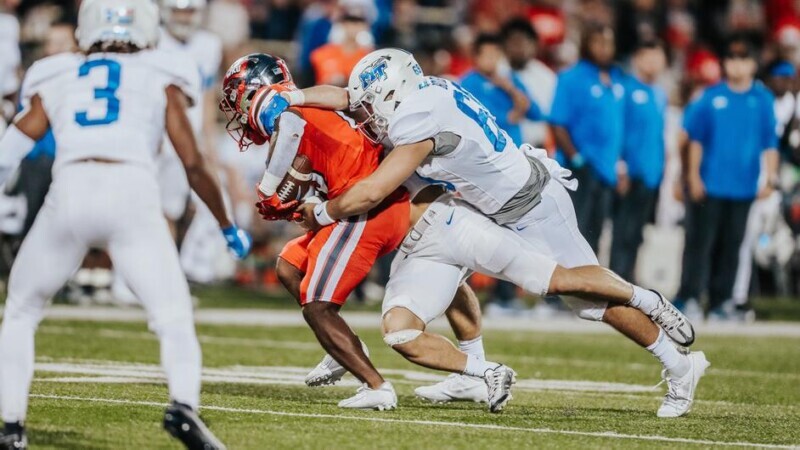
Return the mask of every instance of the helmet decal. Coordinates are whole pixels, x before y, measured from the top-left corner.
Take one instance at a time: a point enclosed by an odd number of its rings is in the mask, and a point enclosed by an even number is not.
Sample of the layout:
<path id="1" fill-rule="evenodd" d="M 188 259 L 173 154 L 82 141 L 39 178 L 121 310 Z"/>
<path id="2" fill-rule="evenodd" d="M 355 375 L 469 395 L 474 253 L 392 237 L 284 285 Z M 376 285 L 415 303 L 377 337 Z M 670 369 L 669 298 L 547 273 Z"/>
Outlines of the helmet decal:
<path id="1" fill-rule="evenodd" d="M 366 89 L 378 80 L 386 80 L 387 77 L 386 70 L 388 66 L 387 59 L 382 57 L 377 60 L 372 64 L 362 71 L 359 77 L 362 89 Z"/>
<path id="2" fill-rule="evenodd" d="M 135 16 L 133 8 L 119 7 L 109 7 L 104 10 L 105 20 L 108 24 L 123 25 L 130 25 L 134 23 Z"/>

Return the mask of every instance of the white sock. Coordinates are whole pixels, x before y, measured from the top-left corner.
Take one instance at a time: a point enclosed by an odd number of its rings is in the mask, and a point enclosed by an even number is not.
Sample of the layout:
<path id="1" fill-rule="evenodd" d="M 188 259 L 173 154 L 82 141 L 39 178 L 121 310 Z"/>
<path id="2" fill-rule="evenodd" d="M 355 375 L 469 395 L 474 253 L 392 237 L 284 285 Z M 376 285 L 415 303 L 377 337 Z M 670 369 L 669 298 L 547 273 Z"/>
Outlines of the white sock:
<path id="1" fill-rule="evenodd" d="M 2 410 L 2 420 L 7 423 L 24 422 L 26 418 L 29 391 L 34 369 L 34 336 L 36 327 L 34 323 L 24 318 L 12 317 L 7 313 L 0 330 L 0 410 Z"/>
<path id="2" fill-rule="evenodd" d="M 487 370 L 491 370 L 499 366 L 499 363 L 491 362 L 468 353 L 466 366 L 463 373 L 465 375 L 482 378 L 484 377 Z"/>
<path id="3" fill-rule="evenodd" d="M 485 360 L 485 353 L 483 345 L 482 336 L 478 336 L 478 337 L 471 340 L 462 341 L 458 341 L 458 345 L 460 350 L 465 353 L 469 355 L 473 355 L 477 357 L 482 360 Z"/>
<path id="4" fill-rule="evenodd" d="M 659 335 L 654 343 L 647 347 L 647 350 L 653 354 L 662 364 L 665 369 L 672 375 L 679 377 L 683 376 L 689 371 L 690 365 L 687 356 L 679 352 L 675 346 L 666 335 L 663 330 L 659 330 Z"/>
<path id="5" fill-rule="evenodd" d="M 196 336 L 193 324 L 189 323 L 181 326 L 172 325 L 167 327 L 159 333 L 161 348 L 161 362 L 167 378 L 170 399 L 187 405 L 196 411 L 199 407 L 202 364 L 201 350 Z"/>
<path id="6" fill-rule="evenodd" d="M 653 291 L 647 290 L 635 285 L 632 285 L 633 289 L 633 295 L 631 299 L 628 303 L 629 305 L 638 309 L 644 313 L 649 315 L 651 311 L 652 311 L 657 307 L 661 297 Z"/>

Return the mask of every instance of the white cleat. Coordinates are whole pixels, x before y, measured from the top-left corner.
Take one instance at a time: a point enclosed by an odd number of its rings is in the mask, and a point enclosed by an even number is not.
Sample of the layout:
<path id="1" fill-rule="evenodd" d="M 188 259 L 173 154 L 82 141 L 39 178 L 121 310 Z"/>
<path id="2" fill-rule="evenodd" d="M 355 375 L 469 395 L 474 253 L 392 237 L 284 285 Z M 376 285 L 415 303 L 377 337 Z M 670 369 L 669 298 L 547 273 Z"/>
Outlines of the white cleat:
<path id="1" fill-rule="evenodd" d="M 306 386 L 312 387 L 328 385 L 332 385 L 339 381 L 348 371 L 333 358 L 330 355 L 326 354 L 318 365 L 308 373 L 305 379 Z"/>
<path id="2" fill-rule="evenodd" d="M 472 401 L 480 403 L 484 402 L 488 402 L 488 391 L 487 384 L 481 379 L 455 373 L 450 375 L 442 381 L 433 385 L 419 387 L 414 390 L 415 394 L 421 399 L 435 403 L 446 403 L 452 401 Z"/>
<path id="3" fill-rule="evenodd" d="M 484 376 L 485 381 L 488 387 L 488 395 L 489 411 L 493 413 L 499 413 L 505 406 L 513 397 L 511 393 L 511 387 L 516 381 L 516 372 L 507 366 L 501 364 L 493 369 L 487 370 Z"/>
<path id="4" fill-rule="evenodd" d="M 306 385 L 310 387 L 333 385 L 339 381 L 348 372 L 341 364 L 328 354 L 326 354 L 318 365 L 308 373 L 305 379 Z M 367 357 L 369 357 L 369 351 L 365 343 L 361 341 L 362 348 Z"/>
<path id="5" fill-rule="evenodd" d="M 702 351 L 688 353 L 688 357 L 690 364 L 690 369 L 684 377 L 674 378 L 670 377 L 666 370 L 662 372 L 662 377 L 667 382 L 668 390 L 664 400 L 657 412 L 657 416 L 663 418 L 671 418 L 683 416 L 691 410 L 697 386 L 700 379 L 704 374 L 705 370 L 711 365 Z"/>
<path id="6" fill-rule="evenodd" d="M 647 314 L 673 341 L 682 346 L 691 346 L 695 339 L 695 332 L 687 317 L 662 295 L 656 291 L 651 291 L 659 295 L 659 299 L 658 306 Z"/>
<path id="7" fill-rule="evenodd" d="M 385 382 L 377 389 L 371 389 L 365 384 L 357 390 L 356 395 L 341 401 L 338 405 L 340 408 L 359 409 L 365 409 L 382 411 L 395 409 L 397 405 L 397 397 L 393 387 L 390 382 Z"/>

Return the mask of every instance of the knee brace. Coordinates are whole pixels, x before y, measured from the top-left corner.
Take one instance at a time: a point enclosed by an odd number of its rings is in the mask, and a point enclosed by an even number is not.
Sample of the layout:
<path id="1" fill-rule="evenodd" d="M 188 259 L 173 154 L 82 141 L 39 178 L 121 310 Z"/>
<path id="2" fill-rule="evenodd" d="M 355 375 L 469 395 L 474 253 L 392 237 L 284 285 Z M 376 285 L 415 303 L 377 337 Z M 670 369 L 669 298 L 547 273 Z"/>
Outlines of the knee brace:
<path id="1" fill-rule="evenodd" d="M 405 330 L 401 330 L 396 332 L 386 334 L 383 339 L 386 344 L 391 347 L 408 343 L 420 336 L 423 332 L 420 330 L 410 329 Z"/>

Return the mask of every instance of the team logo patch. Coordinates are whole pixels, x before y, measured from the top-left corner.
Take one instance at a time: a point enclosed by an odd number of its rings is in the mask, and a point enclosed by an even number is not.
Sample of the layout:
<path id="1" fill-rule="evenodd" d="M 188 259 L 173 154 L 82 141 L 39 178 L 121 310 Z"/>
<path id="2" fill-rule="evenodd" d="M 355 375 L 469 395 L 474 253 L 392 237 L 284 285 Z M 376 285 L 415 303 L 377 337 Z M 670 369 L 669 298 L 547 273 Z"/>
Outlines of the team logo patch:
<path id="1" fill-rule="evenodd" d="M 104 13 L 105 19 L 107 23 L 118 25 L 129 25 L 133 24 L 134 20 L 134 8 L 116 7 L 118 8 L 105 8 Z"/>
<path id="2" fill-rule="evenodd" d="M 362 71 L 359 77 L 361 83 L 362 89 L 366 89 L 378 80 L 383 80 L 387 79 L 386 70 L 388 66 L 386 58 L 381 58 Z"/>

